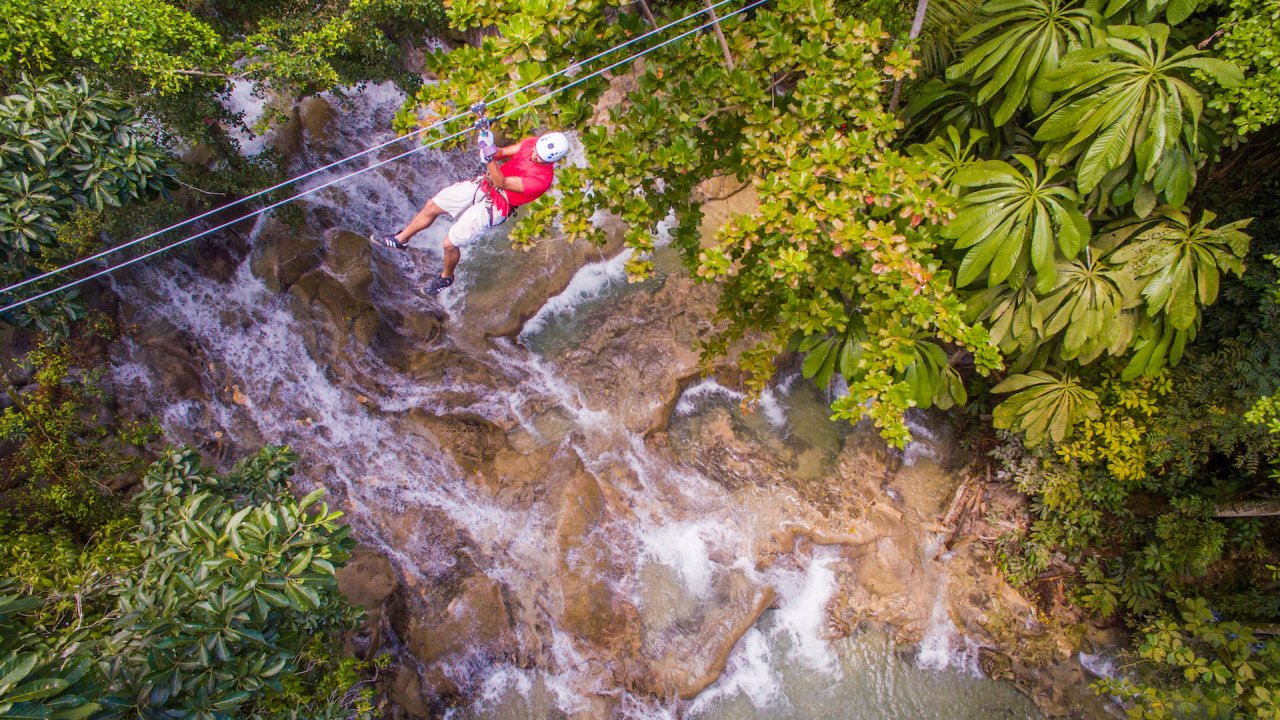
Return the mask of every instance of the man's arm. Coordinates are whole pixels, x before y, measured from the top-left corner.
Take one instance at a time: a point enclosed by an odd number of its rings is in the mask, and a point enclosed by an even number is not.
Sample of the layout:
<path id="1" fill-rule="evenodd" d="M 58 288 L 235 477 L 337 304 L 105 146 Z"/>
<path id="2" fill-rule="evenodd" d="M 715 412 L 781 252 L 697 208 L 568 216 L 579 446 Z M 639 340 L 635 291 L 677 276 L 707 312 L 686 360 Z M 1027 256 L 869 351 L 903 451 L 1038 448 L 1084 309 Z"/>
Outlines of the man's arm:
<path id="1" fill-rule="evenodd" d="M 499 148 L 493 157 L 494 160 L 503 159 L 508 159 L 517 155 L 522 143 L 518 143 Z"/>
<path id="2" fill-rule="evenodd" d="M 499 148 L 487 165 L 486 173 L 489 180 L 494 187 L 519 193 L 524 190 L 522 177 L 504 177 L 500 171 L 498 161 L 512 158 L 519 154 L 520 149 L 523 145 L 523 141 L 515 144 Z"/>
<path id="3" fill-rule="evenodd" d="M 487 167 L 487 176 L 490 182 L 494 187 L 519 193 L 523 192 L 524 188 L 523 179 L 519 177 L 506 177 L 501 173 L 499 164 L 496 157 L 488 162 Z"/>

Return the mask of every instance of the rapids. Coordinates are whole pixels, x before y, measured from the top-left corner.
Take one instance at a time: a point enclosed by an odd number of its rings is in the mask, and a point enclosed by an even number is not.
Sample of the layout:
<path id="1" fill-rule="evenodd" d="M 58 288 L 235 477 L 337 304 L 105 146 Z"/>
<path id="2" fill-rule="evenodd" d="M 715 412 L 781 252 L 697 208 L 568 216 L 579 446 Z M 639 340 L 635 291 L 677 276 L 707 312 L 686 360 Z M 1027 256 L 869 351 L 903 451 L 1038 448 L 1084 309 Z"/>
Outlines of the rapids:
<path id="1" fill-rule="evenodd" d="M 898 460 L 919 483 L 890 487 L 886 455 L 872 431 L 827 420 L 826 397 L 793 373 L 783 373 L 754 412 L 743 412 L 728 368 L 717 378 L 699 379 L 690 342 L 709 327 L 710 290 L 679 276 L 669 250 L 660 250 L 663 274 L 630 286 L 620 273 L 625 254 L 616 241 L 603 251 L 551 241 L 528 253 L 510 250 L 500 232 L 465 250 L 457 284 L 435 302 L 416 291 L 439 267 L 443 219 L 402 254 L 367 246 L 360 236 L 399 226 L 443 183 L 475 171 L 470 154 L 429 151 L 314 196 L 304 204 L 297 230 L 276 219 L 260 221 L 245 242 L 209 243 L 196 254 L 160 260 L 117 282 L 122 316 L 136 327 L 113 360 L 116 391 L 133 410 L 158 415 L 170 442 L 193 444 L 224 465 L 264 442 L 287 443 L 300 454 L 299 484 L 325 486 L 367 547 L 389 560 L 390 584 L 373 607 L 373 649 L 397 655 L 386 690 L 408 713 L 473 718 L 776 718 L 1039 717 L 1031 704 L 1008 685 L 980 678 L 974 652 L 948 611 L 952 575 L 925 523 L 905 524 L 913 511 L 895 508 L 890 490 L 918 508 L 944 504 L 956 481 L 946 466 L 946 435 L 918 426 L 924 440 Z M 352 94 L 328 120 L 301 117 L 281 132 L 299 167 L 309 167 L 383 138 L 402 97 L 389 87 L 373 86 Z M 883 622 L 924 640 L 918 651 L 897 649 Z M 840 487 L 866 475 L 861 495 Z M 853 539 L 826 542 L 821 532 Z"/>

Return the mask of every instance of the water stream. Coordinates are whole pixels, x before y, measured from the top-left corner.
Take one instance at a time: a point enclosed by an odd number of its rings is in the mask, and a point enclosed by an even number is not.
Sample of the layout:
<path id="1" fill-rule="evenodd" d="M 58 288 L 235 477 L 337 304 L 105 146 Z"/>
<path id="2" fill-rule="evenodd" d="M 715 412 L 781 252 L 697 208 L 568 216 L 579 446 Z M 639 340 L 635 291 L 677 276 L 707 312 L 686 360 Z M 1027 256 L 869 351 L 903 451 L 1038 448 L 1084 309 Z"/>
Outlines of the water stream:
<path id="1" fill-rule="evenodd" d="M 742 412 L 736 392 L 712 379 L 688 384 L 677 403 L 664 442 L 657 445 L 628 418 L 642 400 L 606 399 L 567 356 L 627 310 L 627 298 L 657 291 L 665 279 L 627 286 L 618 255 L 589 262 L 512 337 L 490 337 L 481 329 L 507 298 L 545 281 L 550 256 L 512 251 L 499 233 L 466 250 L 460 281 L 436 303 L 414 290 L 439 267 L 438 241 L 448 226 L 443 222 L 417 238 L 407 254 L 375 249 L 373 295 L 384 318 L 439 317 L 446 333 L 420 342 L 447 359 L 430 377 L 403 372 L 382 353 L 348 343 L 341 352 L 318 358 L 287 296 L 270 291 L 244 258 L 228 280 L 206 277 L 180 258 L 159 261 L 119 283 L 126 315 L 138 324 L 171 326 L 200 359 L 203 388 L 180 393 L 155 365 L 153 341 L 128 339 L 114 361 L 117 392 L 138 399 L 158 415 L 170 441 L 196 444 L 221 462 L 263 442 L 287 443 L 301 454 L 300 482 L 325 485 L 365 542 L 390 558 L 408 592 L 427 606 L 437 594 L 486 578 L 498 584 L 512 627 L 509 637 L 464 642 L 416 668 L 425 681 L 439 677 L 463 690 L 468 703 L 450 712 L 460 718 L 624 717 L 629 718 L 1038 718 L 1031 705 L 1011 687 L 982 679 L 944 610 L 933 619 L 920 652 L 897 650 L 885 633 L 871 630 L 832 640 L 827 615 L 848 561 L 839 549 L 806 544 L 759 562 L 771 533 L 802 518 L 804 501 L 788 490 L 728 486 L 699 469 L 709 427 L 725 426 L 787 462 L 786 472 L 803 482 L 819 483 L 831 475 L 851 428 L 828 420 L 824 395 L 794 375 L 784 375 L 753 414 Z M 339 227 L 363 234 L 402 224 L 443 181 L 473 172 L 470 155 L 424 152 L 405 162 L 312 197 L 305 210 L 309 228 Z M 302 153 L 309 164 L 382 139 L 401 97 L 389 87 L 375 86 L 354 94 L 328 138 Z M 476 467 L 455 447 L 442 446 L 434 417 L 458 426 L 500 429 Z M 692 700 L 645 689 L 678 686 L 714 663 L 715 648 L 732 643 L 723 674 Z M 777 595 L 771 607 L 732 644 L 767 590 Z M 947 578 L 938 574 L 929 590 L 943 596 Z M 399 639 L 410 649 L 429 647 L 407 634 Z M 483 651 L 489 641 L 512 651 Z"/>

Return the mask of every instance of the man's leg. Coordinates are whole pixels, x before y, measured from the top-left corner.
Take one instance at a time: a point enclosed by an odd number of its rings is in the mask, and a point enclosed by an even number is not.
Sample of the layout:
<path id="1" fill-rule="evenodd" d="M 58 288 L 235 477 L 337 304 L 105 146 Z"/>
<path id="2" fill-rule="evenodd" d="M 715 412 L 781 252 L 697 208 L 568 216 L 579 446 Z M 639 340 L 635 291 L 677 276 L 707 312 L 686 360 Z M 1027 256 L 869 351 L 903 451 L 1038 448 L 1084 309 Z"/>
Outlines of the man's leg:
<path id="1" fill-rule="evenodd" d="M 442 240 L 443 268 L 439 277 L 433 278 L 426 289 L 428 294 L 435 294 L 453 284 L 455 270 L 461 258 L 460 246 L 472 242 L 490 227 L 490 207 L 487 202 L 468 208 L 457 216 L 453 225 Z"/>
<path id="2" fill-rule="evenodd" d="M 394 236 L 399 243 L 407 243 L 417 233 L 430 227 L 438 216 L 444 213 L 443 209 L 435 203 L 434 198 L 427 201 L 422 210 L 418 212 L 405 228 Z"/>
<path id="3" fill-rule="evenodd" d="M 445 238 L 442 239 L 443 265 L 441 276 L 447 278 L 452 278 L 456 267 L 460 261 L 461 255 L 460 249 L 451 241 L 450 234 L 446 234 Z"/>

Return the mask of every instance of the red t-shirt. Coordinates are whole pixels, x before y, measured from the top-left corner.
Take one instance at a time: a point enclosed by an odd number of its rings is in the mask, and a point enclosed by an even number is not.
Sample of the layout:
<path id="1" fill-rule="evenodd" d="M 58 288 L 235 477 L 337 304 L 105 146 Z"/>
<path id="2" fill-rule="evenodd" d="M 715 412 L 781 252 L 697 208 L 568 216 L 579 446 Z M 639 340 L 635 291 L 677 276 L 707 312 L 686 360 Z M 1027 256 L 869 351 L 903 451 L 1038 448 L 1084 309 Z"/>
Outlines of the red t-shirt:
<path id="1" fill-rule="evenodd" d="M 528 137 L 518 147 L 517 153 L 500 166 L 500 172 L 505 177 L 520 177 L 523 182 L 523 191 L 506 190 L 506 195 L 513 207 L 529 203 L 547 191 L 552 184 L 554 173 L 554 164 L 541 162 L 533 158 L 537 137 Z"/>

